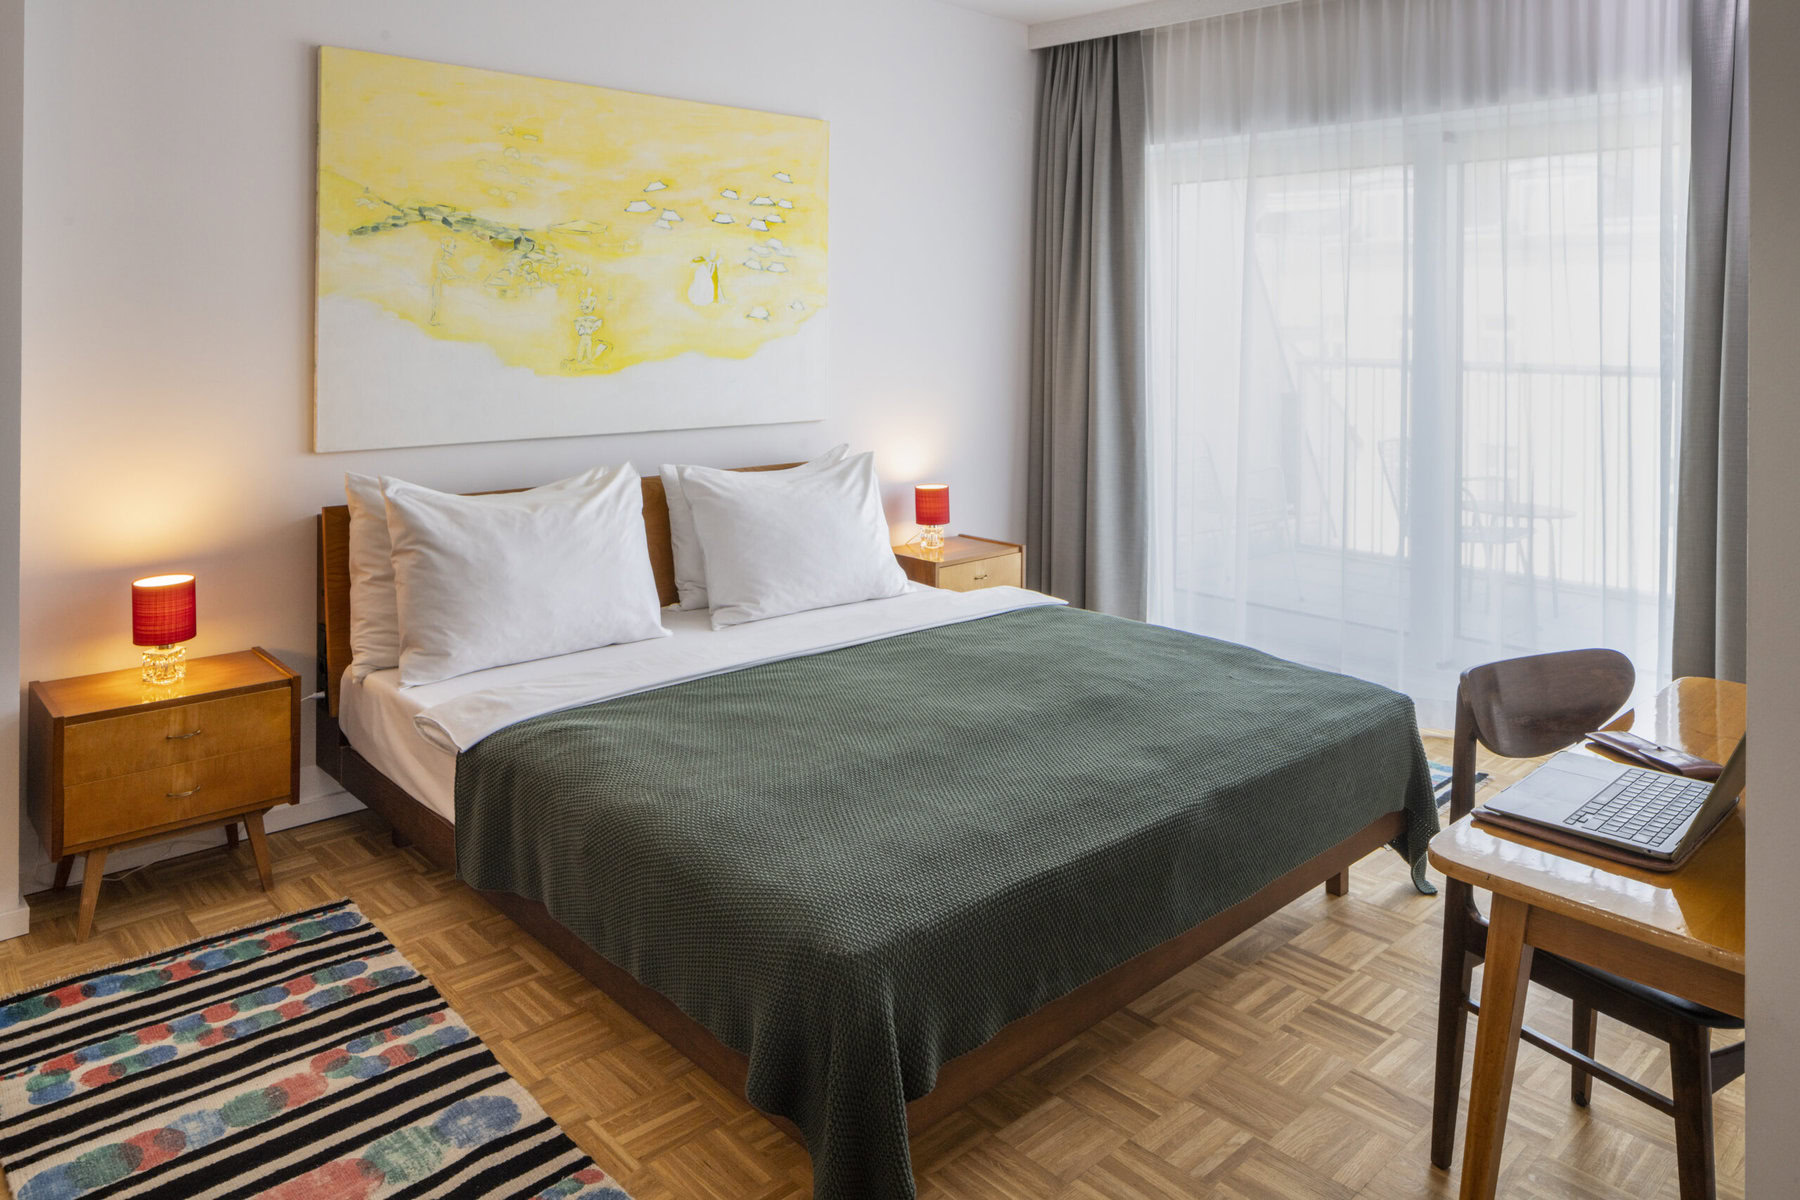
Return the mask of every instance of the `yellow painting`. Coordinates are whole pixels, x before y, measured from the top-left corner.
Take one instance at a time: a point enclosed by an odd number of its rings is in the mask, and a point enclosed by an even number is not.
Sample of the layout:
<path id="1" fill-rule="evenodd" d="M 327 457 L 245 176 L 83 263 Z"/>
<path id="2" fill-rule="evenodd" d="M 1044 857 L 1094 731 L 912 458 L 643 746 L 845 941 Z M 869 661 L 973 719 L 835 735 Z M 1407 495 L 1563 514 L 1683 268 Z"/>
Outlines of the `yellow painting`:
<path id="1" fill-rule="evenodd" d="M 827 125 L 822 121 L 328 47 L 319 60 L 316 445 L 319 450 L 814 419 L 823 415 L 827 278 Z"/>

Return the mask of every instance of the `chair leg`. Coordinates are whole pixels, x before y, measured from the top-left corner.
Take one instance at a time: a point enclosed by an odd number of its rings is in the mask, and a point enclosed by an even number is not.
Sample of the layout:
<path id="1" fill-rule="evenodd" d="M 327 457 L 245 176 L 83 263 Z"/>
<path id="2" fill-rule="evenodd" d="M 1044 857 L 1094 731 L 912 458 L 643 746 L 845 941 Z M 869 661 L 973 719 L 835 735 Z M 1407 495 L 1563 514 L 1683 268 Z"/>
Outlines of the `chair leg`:
<path id="1" fill-rule="evenodd" d="M 1452 1159 L 1464 1060 L 1467 1015 L 1466 1002 L 1472 978 L 1473 960 L 1467 951 L 1466 910 L 1472 897 L 1470 886 L 1454 879 L 1446 879 L 1443 891 L 1444 936 L 1441 966 L 1437 1042 L 1433 1102 L 1431 1160 L 1436 1167 L 1448 1169 Z"/>
<path id="2" fill-rule="evenodd" d="M 1709 1032 L 1702 1027 L 1681 1022 L 1670 1034 L 1670 1047 L 1678 1161 L 1679 1193 L 1681 1200 L 1715 1200 L 1711 1052 Z"/>
<path id="3" fill-rule="evenodd" d="M 1576 999 L 1573 1004 L 1571 1048 L 1591 1058 L 1596 1057 L 1595 1049 L 1598 1013 L 1590 1006 Z M 1571 1065 L 1572 1077 L 1572 1099 L 1576 1105 L 1585 1107 L 1590 1103 L 1592 1088 L 1592 1077 L 1580 1066 Z"/>

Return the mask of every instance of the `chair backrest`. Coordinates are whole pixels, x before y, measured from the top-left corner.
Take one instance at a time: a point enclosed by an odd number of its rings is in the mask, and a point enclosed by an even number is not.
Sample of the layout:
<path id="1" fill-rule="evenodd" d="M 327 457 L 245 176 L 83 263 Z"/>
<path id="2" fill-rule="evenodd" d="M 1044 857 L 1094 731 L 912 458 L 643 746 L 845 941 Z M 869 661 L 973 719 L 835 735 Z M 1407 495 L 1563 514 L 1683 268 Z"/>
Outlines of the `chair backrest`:
<path id="1" fill-rule="evenodd" d="M 1527 656 L 1485 664 L 1463 672 L 1459 685 L 1453 748 L 1451 819 L 1458 819 L 1472 810 L 1475 786 L 1475 750 L 1478 743 L 1505 757 L 1532 758 L 1568 747 L 1612 718 L 1630 697 L 1636 676 L 1629 658 L 1615 650 L 1596 648 Z"/>

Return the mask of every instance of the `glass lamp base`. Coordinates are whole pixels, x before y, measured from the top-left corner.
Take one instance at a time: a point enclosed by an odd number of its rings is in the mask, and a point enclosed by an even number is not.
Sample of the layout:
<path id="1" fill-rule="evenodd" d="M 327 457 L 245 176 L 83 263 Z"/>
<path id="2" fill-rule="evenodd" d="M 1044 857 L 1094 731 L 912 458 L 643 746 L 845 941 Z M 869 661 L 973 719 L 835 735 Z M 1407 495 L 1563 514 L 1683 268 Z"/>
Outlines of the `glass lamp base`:
<path id="1" fill-rule="evenodd" d="M 145 683 L 162 686 L 175 684 L 185 680 L 185 646 L 173 645 L 144 648 L 142 654 L 142 678 Z"/>
<path id="2" fill-rule="evenodd" d="M 943 549 L 944 544 L 943 531 L 945 527 L 940 525 L 926 525 L 921 528 L 919 544 L 923 548 L 929 550 Z"/>

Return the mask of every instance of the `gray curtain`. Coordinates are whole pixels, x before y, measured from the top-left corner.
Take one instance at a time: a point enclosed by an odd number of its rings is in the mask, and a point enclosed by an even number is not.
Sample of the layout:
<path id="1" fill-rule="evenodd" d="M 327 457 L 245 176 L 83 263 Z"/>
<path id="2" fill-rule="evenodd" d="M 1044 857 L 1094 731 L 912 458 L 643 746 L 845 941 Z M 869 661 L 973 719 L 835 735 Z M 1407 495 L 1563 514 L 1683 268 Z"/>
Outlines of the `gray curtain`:
<path id="1" fill-rule="evenodd" d="M 1684 377 L 1676 539 L 1672 673 L 1744 680 L 1746 665 L 1745 630 L 1747 397 L 1747 227 L 1748 171 L 1746 0 L 1692 0 L 1692 115 Z"/>
<path id="2" fill-rule="evenodd" d="M 1031 585 L 1083 607 L 1142 620 L 1146 602 L 1146 467 L 1143 348 L 1143 186 L 1146 102 L 1142 54 L 1137 34 L 1055 47 L 1042 55 L 1037 116 L 1027 557 Z"/>

